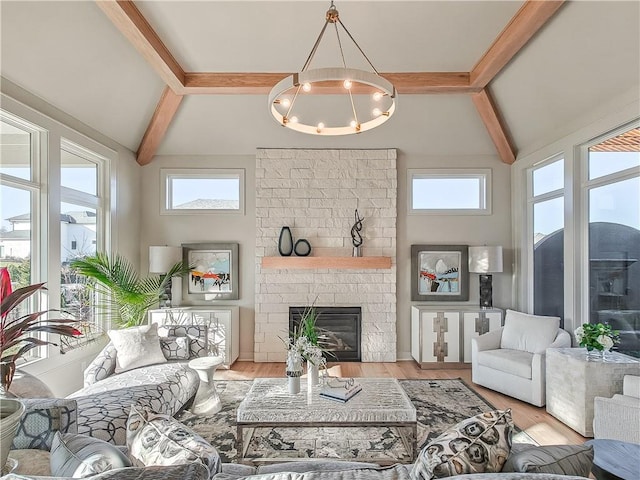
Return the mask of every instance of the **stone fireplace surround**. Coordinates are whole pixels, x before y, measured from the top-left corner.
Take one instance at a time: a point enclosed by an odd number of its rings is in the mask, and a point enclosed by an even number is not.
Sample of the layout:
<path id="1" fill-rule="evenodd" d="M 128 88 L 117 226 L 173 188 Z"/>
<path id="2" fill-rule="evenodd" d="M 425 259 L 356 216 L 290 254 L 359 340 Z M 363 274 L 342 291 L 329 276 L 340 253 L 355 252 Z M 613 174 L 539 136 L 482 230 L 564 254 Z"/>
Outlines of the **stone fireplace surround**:
<path id="1" fill-rule="evenodd" d="M 283 339 L 288 336 L 289 307 L 301 305 L 358 306 L 362 307 L 362 362 L 392 362 L 396 360 L 396 247 L 397 187 L 396 149 L 357 150 L 258 149 L 256 157 L 256 271 L 254 361 L 259 362 L 284 362 L 286 357 Z M 300 269 L 262 268 L 262 257 L 278 255 L 277 243 L 281 227 L 290 226 L 295 240 L 305 238 L 311 243 L 313 256 L 350 256 L 352 249 L 350 232 L 356 207 L 364 219 L 363 240 L 363 256 L 391 256 L 391 269 Z"/>

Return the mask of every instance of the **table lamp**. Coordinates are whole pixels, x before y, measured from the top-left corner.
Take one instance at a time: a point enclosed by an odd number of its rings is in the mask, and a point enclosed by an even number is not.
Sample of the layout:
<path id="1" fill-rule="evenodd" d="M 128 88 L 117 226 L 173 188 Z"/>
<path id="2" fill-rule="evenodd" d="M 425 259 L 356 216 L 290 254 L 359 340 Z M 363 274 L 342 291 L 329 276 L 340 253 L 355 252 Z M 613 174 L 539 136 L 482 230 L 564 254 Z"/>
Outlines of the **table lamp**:
<path id="1" fill-rule="evenodd" d="M 164 275 L 178 262 L 182 260 L 182 248 L 169 246 L 149 246 L 149 272 Z M 172 296 L 171 292 L 172 282 L 170 278 L 164 290 L 159 297 L 159 304 L 160 308 L 170 308 Z"/>
<path id="2" fill-rule="evenodd" d="M 469 272 L 479 273 L 479 286 L 480 298 L 479 303 L 481 308 L 492 308 L 492 275 L 489 273 L 498 273 L 503 271 L 503 254 L 501 246 L 477 246 L 475 247 L 469 247 Z"/>

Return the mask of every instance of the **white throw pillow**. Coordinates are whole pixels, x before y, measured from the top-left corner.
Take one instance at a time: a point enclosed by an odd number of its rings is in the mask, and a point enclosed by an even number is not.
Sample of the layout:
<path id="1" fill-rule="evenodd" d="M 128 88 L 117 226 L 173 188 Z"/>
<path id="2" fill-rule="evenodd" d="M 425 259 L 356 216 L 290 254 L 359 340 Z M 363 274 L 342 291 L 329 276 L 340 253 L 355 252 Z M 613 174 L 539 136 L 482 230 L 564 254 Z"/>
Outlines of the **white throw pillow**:
<path id="1" fill-rule="evenodd" d="M 157 324 L 153 324 L 129 328 L 121 330 L 110 330 L 108 334 L 117 352 L 115 373 L 120 373 L 124 371 L 148 365 L 160 363 L 166 363 L 166 359 L 162 351 L 157 330 Z"/>
<path id="2" fill-rule="evenodd" d="M 511 310 L 507 310 L 500 348 L 517 350 L 540 354 L 544 353 L 549 346 L 555 339 L 558 333 L 560 318 L 556 317 L 531 315 Z"/>

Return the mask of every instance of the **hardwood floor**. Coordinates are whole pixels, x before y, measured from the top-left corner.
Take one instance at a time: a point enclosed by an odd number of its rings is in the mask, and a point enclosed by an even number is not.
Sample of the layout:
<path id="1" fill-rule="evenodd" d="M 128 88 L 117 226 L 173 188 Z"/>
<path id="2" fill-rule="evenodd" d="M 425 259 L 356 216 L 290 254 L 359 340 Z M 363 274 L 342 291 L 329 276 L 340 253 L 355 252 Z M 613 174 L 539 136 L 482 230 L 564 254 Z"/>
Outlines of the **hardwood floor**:
<path id="1" fill-rule="evenodd" d="M 461 378 L 472 388 L 498 409 L 511 408 L 514 421 L 517 426 L 528 433 L 531 437 L 541 445 L 568 444 L 582 444 L 587 439 L 571 429 L 547 413 L 544 407 L 539 408 L 471 383 L 471 368 L 455 369 L 422 370 L 412 361 L 401 361 L 394 363 L 370 363 L 348 362 L 337 364 L 329 363 L 332 375 L 347 377 L 391 377 L 401 379 L 438 379 Z M 230 370 L 216 370 L 215 379 L 237 380 L 270 377 L 279 377 L 284 375 L 284 363 L 259 363 L 238 361 L 234 363 Z"/>

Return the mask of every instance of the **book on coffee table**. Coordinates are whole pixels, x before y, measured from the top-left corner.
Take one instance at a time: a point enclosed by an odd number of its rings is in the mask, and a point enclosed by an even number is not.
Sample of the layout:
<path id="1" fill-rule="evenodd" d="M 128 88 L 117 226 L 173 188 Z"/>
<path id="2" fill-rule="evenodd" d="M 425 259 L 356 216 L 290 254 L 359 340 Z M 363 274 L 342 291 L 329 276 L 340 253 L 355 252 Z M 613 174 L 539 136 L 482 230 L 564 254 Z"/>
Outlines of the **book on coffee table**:
<path id="1" fill-rule="evenodd" d="M 319 394 L 321 397 L 329 399 L 343 402 L 347 401 L 355 395 L 362 390 L 362 386 L 358 383 L 346 388 L 342 385 L 338 386 L 333 386 L 327 385 L 323 386 Z"/>

